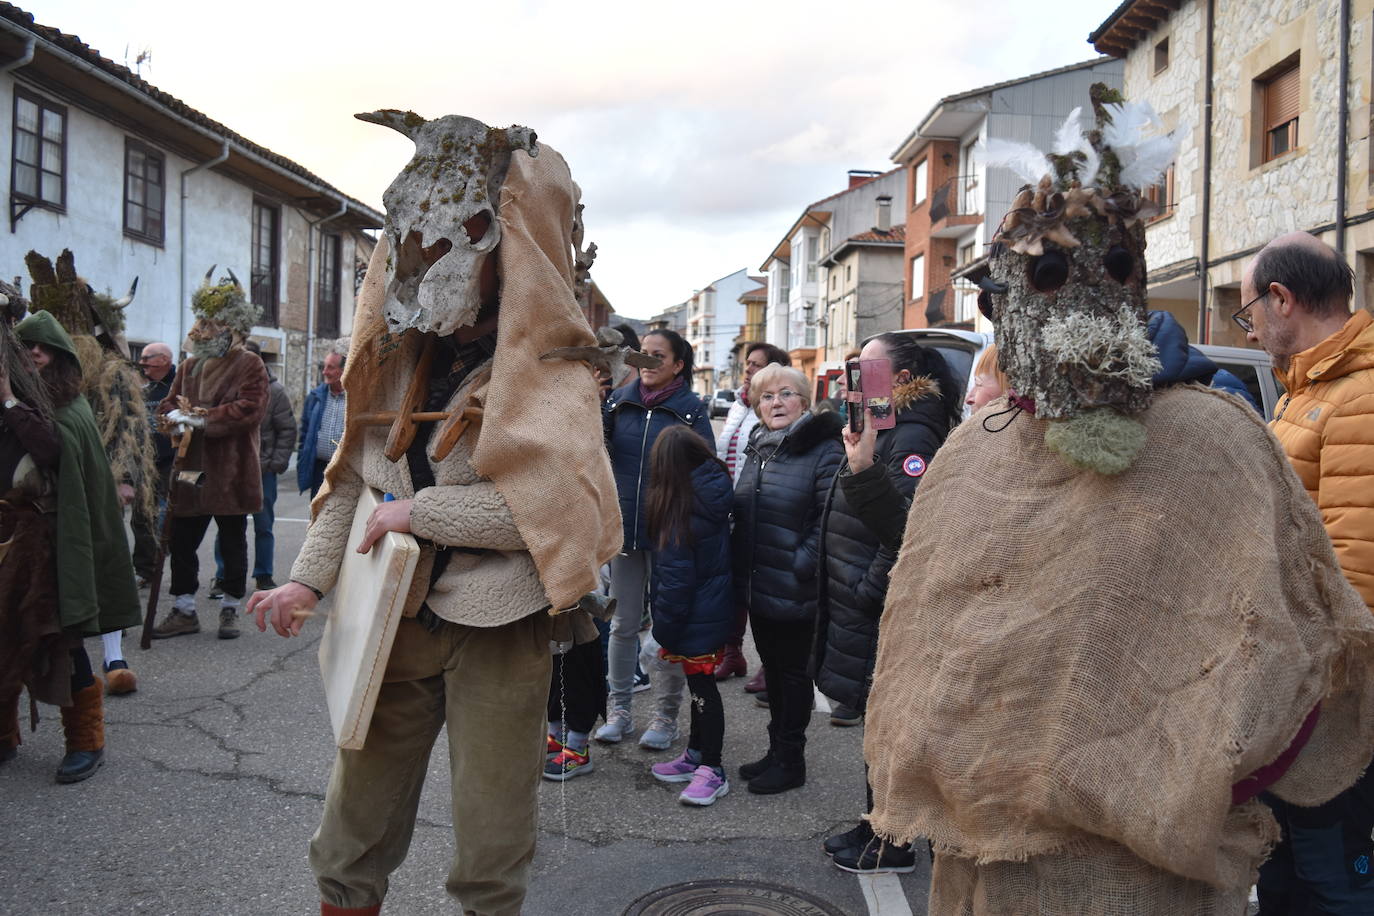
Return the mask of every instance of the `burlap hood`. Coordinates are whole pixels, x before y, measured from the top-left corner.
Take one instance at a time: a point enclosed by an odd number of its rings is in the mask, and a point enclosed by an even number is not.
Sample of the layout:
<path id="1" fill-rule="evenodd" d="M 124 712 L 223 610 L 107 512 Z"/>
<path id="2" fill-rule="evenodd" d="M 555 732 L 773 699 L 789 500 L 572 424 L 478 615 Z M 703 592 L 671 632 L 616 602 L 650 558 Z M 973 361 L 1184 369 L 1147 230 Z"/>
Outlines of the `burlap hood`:
<path id="1" fill-rule="evenodd" d="M 621 522 L 609 460 L 602 445 L 598 390 L 591 373 L 583 363 L 539 358 L 554 347 L 595 345 L 594 337 L 574 298 L 572 230 L 578 190 L 561 155 L 541 143 L 537 157 L 515 151 L 501 194 L 499 213 L 503 234 L 498 250 L 501 284 L 497 342 L 490 382 L 480 396 L 484 402 L 483 420 L 464 435 L 479 435 L 474 451 L 476 472 L 496 483 L 535 562 L 551 607 L 565 609 L 599 586 L 599 568 L 620 549 Z M 419 332 L 410 331 L 401 339 L 388 335 L 382 310 L 388 246 L 384 238 L 376 246 L 360 292 L 343 383 L 348 395 L 347 418 L 379 409 L 383 401 L 377 383 L 382 362 L 399 348 L 418 348 Z M 350 421 L 313 508 L 317 510 L 339 471 L 338 457 L 361 449 L 364 438 Z"/>
<path id="2" fill-rule="evenodd" d="M 903 841 L 927 835 L 938 850 L 983 862 L 1020 860 L 1053 852 L 1087 852 L 1109 840 L 1163 870 L 1224 888 L 1244 887 L 1278 833 L 1272 818 L 1257 801 L 1232 808 L 1230 786 L 1281 754 L 1318 701 L 1323 707 L 1315 736 L 1275 792 L 1300 804 L 1317 804 L 1355 781 L 1374 749 L 1374 621 L 1339 569 L 1320 517 L 1276 443 L 1255 414 L 1219 394 L 1191 385 L 1161 391 L 1141 418 L 1149 433 L 1137 460 L 1117 477 L 1076 470 L 1044 444 L 1045 421 L 1025 414 L 997 433 L 969 421 L 952 433 L 917 493 L 887 599 L 864 741 L 875 797 L 873 824 L 880 834 Z"/>

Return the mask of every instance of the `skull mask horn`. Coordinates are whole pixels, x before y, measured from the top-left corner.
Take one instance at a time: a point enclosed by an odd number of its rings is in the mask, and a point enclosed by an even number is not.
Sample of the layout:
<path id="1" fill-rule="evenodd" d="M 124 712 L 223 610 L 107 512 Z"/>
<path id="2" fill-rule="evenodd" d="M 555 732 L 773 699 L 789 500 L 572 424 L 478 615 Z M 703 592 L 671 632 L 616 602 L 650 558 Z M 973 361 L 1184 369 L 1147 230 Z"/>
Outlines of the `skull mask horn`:
<path id="1" fill-rule="evenodd" d="M 480 280 L 482 264 L 501 239 L 501 226 L 497 210 L 501 189 L 514 149 L 537 155 L 536 132 L 524 127 L 493 128 L 471 118 L 450 115 L 430 120 L 412 112 L 389 109 L 355 115 L 361 120 L 386 126 L 406 136 L 416 146 L 411 160 L 386 190 L 383 199 L 387 213 L 385 231 L 389 245 L 384 313 L 390 331 L 399 332 L 412 329 L 446 335 L 473 323 L 481 305 Z"/>

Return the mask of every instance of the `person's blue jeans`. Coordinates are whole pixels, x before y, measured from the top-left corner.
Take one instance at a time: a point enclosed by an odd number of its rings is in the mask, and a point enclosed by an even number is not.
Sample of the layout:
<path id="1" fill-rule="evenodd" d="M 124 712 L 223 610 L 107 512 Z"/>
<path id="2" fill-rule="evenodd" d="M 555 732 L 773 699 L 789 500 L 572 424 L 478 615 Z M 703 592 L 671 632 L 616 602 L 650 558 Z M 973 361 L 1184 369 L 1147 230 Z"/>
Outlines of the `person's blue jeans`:
<path id="1" fill-rule="evenodd" d="M 1282 829 L 1282 840 L 1259 870 L 1258 893 L 1260 915 L 1305 916 L 1312 914 L 1374 914 L 1374 840 L 1370 839 L 1374 824 L 1374 765 L 1354 785 L 1325 804 L 1312 808 L 1297 807 L 1264 792 L 1260 797 L 1273 812 Z"/>
<path id="2" fill-rule="evenodd" d="M 252 515 L 254 534 L 254 566 L 252 574 L 254 578 L 273 577 L 275 541 L 273 530 L 275 517 L 274 506 L 277 496 L 277 474 L 270 472 L 262 472 L 263 503 L 260 511 Z M 222 578 L 224 570 L 219 536 L 217 532 L 214 547 L 214 556 L 216 564 L 216 578 Z"/>

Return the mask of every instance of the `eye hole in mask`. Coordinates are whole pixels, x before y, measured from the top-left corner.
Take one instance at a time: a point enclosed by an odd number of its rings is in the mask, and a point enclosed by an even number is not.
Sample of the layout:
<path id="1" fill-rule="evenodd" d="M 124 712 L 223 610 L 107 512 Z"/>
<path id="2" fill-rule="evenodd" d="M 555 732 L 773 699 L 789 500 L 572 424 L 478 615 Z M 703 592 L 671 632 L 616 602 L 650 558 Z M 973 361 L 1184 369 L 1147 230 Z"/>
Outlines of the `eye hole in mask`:
<path id="1" fill-rule="evenodd" d="M 1030 284 L 1038 291 L 1044 293 L 1054 292 L 1066 282 L 1069 272 L 1068 260 L 1061 251 L 1051 250 L 1034 259 L 1030 266 Z"/>
<path id="2" fill-rule="evenodd" d="M 1104 266 L 1109 275 L 1118 282 L 1123 283 L 1131 276 L 1134 265 L 1134 260 L 1130 253 L 1123 247 L 1118 245 L 1109 249 L 1104 259 Z"/>

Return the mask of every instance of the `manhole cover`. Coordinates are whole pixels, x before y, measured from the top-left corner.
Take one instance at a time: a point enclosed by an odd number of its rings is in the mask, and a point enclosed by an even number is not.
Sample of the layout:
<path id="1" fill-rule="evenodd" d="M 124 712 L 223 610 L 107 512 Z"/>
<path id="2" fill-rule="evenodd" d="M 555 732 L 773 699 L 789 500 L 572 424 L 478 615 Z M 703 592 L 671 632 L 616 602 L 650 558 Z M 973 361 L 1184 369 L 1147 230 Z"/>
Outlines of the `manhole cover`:
<path id="1" fill-rule="evenodd" d="M 765 883 L 737 880 L 710 880 L 688 882 L 658 889 L 636 900 L 624 911 L 624 916 L 845 916 L 824 901 L 794 889 Z"/>

